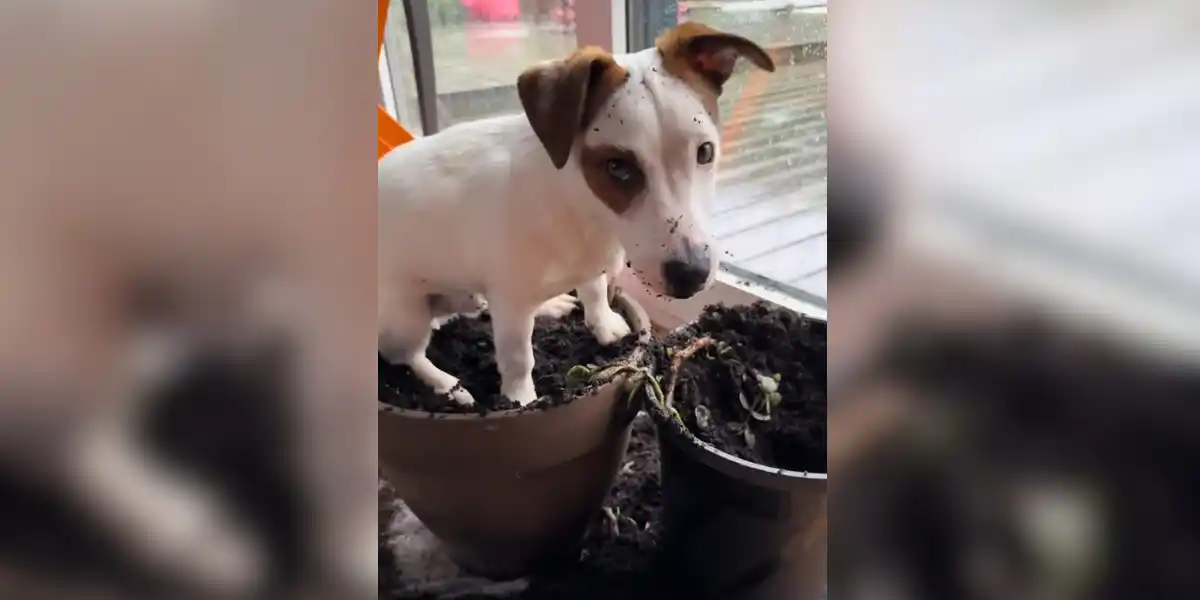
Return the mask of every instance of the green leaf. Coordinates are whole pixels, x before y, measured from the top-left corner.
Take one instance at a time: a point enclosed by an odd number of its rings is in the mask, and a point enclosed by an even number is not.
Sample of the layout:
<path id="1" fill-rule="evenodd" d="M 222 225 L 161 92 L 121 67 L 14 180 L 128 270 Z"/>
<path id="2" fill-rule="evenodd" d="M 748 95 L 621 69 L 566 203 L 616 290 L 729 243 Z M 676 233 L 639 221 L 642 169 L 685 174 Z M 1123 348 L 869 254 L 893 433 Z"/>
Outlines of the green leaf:
<path id="1" fill-rule="evenodd" d="M 750 411 L 750 416 L 756 420 L 763 421 L 769 421 L 771 417 L 770 411 L 771 407 L 770 403 L 764 398 L 754 409 Z"/>
<path id="2" fill-rule="evenodd" d="M 778 391 L 778 384 L 776 380 L 772 378 L 756 374 L 759 386 L 767 396 Z"/>
<path id="3" fill-rule="evenodd" d="M 768 395 L 767 398 L 769 404 L 772 408 L 776 408 L 780 405 L 782 401 L 782 397 L 780 393 L 775 392 Z"/>
<path id="4" fill-rule="evenodd" d="M 750 404 L 744 393 L 739 391 L 738 398 L 740 404 L 745 410 L 749 412 L 753 412 L 754 408 Z"/>
<path id="5" fill-rule="evenodd" d="M 592 376 L 592 370 L 585 366 L 579 365 L 575 365 L 568 370 L 567 374 L 567 378 L 576 382 L 581 382 L 586 381 Z"/>
<path id="6" fill-rule="evenodd" d="M 756 437 L 753 431 L 748 426 L 743 430 L 742 434 L 748 448 L 753 449 L 756 444 Z"/>

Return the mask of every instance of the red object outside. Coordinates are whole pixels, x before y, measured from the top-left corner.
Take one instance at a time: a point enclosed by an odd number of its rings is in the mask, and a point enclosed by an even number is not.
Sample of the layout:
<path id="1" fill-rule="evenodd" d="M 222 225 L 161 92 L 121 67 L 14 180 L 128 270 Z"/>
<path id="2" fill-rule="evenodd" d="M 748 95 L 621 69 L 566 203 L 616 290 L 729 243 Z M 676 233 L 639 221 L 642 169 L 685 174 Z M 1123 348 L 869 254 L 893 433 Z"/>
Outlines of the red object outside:
<path id="1" fill-rule="evenodd" d="M 464 6 L 475 19 L 488 22 L 503 21 L 512 21 L 520 18 L 520 11 L 519 0 L 461 0 Z"/>

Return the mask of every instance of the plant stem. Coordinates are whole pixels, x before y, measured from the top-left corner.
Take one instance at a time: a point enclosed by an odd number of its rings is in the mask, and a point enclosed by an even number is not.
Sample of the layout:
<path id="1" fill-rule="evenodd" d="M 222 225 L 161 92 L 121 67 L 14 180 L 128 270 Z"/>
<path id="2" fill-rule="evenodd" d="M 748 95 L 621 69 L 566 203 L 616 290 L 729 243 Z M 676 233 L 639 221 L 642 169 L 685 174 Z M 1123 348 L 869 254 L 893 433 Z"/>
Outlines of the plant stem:
<path id="1" fill-rule="evenodd" d="M 714 343 L 714 340 L 710 337 L 706 336 L 695 339 L 686 346 L 673 354 L 665 392 L 664 404 L 668 407 L 673 404 L 673 396 L 675 391 L 680 370 L 684 361 L 690 359 L 698 351 Z"/>

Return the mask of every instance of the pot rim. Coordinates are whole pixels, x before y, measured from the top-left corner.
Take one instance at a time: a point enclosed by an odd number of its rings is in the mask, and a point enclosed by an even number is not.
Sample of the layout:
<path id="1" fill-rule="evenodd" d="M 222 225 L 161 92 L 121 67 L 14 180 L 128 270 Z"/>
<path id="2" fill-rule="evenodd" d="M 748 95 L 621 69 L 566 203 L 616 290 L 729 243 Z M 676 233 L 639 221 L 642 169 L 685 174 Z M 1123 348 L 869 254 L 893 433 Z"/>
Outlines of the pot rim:
<path id="1" fill-rule="evenodd" d="M 541 407 L 536 406 L 549 396 L 544 395 L 525 407 L 496 411 L 489 411 L 485 414 L 473 413 L 439 413 L 401 408 L 377 400 L 379 411 L 398 417 L 426 420 L 474 421 L 507 419 L 542 414 L 569 407 L 576 401 L 582 400 L 606 386 L 598 386 L 589 393 L 581 395 L 569 401 L 555 406 Z M 644 308 L 618 287 L 611 287 L 611 305 L 626 318 L 641 344 L 649 342 L 651 338 L 651 329 L 649 317 Z M 617 382 L 606 384 L 611 385 Z"/>
<path id="2" fill-rule="evenodd" d="M 672 418 L 656 415 L 657 411 L 648 411 L 655 419 L 660 430 L 665 426 L 673 439 L 686 451 L 694 447 L 690 454 L 695 454 L 697 449 L 716 460 L 704 462 L 732 476 L 738 477 L 739 474 L 722 467 L 731 466 L 732 470 L 747 469 L 760 475 L 791 480 L 805 480 L 826 481 L 829 474 L 809 471 L 798 471 L 764 465 L 741 458 L 724 451 L 690 433 Z"/>
<path id="3" fill-rule="evenodd" d="M 731 476 L 741 476 L 735 471 L 747 469 L 756 474 L 773 478 L 781 478 L 794 481 L 801 480 L 826 481 L 829 473 L 798 471 L 764 465 L 741 458 L 724 451 L 694 435 L 679 423 L 655 408 L 647 410 L 661 431 L 664 425 L 672 438 L 681 448 L 694 454 L 697 450 L 706 454 L 696 458 L 702 461 L 704 456 L 712 459 L 703 462 Z M 803 318 L 828 323 L 827 319 L 823 319 L 806 314 L 800 313 Z M 676 328 L 671 333 L 679 332 L 693 324 L 687 323 Z M 656 403 L 648 402 L 651 406 Z"/>

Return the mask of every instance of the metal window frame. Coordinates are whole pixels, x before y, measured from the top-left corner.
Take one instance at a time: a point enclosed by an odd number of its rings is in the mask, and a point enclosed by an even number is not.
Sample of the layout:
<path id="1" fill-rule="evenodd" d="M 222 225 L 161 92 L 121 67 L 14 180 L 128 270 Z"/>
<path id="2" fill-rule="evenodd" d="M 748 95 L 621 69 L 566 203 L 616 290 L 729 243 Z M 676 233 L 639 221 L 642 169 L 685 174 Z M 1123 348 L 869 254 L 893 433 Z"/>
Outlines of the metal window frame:
<path id="1" fill-rule="evenodd" d="M 420 119 L 424 135 L 431 135 L 439 131 L 437 108 L 436 78 L 430 14 L 426 0 L 402 0 L 412 55 Z"/>
<path id="2" fill-rule="evenodd" d="M 678 0 L 628 0 L 625 19 L 627 47 L 630 52 L 635 52 L 651 47 L 660 33 L 678 24 Z"/>
<path id="3" fill-rule="evenodd" d="M 393 80 L 389 56 L 386 43 L 384 44 L 379 57 L 380 87 L 380 102 L 391 116 L 399 122 L 403 123 L 402 114 L 402 106 L 398 103 L 397 99 L 402 96 L 398 83 Z"/>

